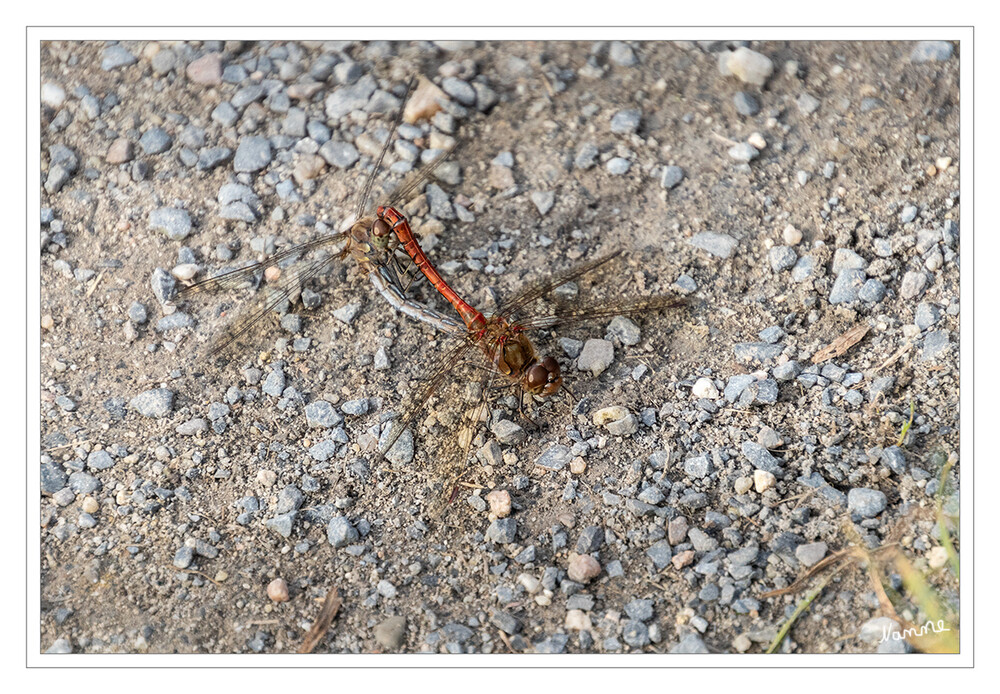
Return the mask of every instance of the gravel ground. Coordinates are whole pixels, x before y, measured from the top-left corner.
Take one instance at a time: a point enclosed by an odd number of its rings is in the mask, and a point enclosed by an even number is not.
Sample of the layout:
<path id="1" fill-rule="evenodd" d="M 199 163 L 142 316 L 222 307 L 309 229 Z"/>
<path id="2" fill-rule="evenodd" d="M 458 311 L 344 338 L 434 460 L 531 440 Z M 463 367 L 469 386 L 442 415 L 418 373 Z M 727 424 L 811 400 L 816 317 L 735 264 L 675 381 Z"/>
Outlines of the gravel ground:
<path id="1" fill-rule="evenodd" d="M 944 563 L 934 499 L 956 510 L 959 466 L 939 490 L 943 461 L 959 452 L 959 50 L 951 43 L 367 43 L 47 43 L 42 53 L 41 650 L 53 652 L 287 652 L 297 650 L 331 588 L 344 602 L 317 652 L 763 652 L 806 591 L 769 597 L 839 550 L 898 544 L 950 610 L 958 605 L 957 581 Z M 410 73 L 428 75 L 448 96 L 443 111 L 400 130 L 383 184 L 399 180 L 428 150 L 459 142 L 453 165 L 405 209 L 430 256 L 459 291 L 484 308 L 537 278 L 618 247 L 625 260 L 580 287 L 581 298 L 677 293 L 691 297 L 682 311 L 584 324 L 542 336 L 561 363 L 576 402 L 556 398 L 531 408 L 532 427 L 501 399 L 476 442 L 475 482 L 439 519 L 427 514 L 439 440 L 433 416 L 415 427 L 412 461 L 390 466 L 373 452 L 382 423 L 417 383 L 442 341 L 430 329 L 394 313 L 353 266 L 340 263 L 269 334 L 260 349 L 216 370 L 194 358 L 229 297 L 172 305 L 177 283 L 342 228 Z M 848 566 L 824 589 L 778 645 L 779 652 L 900 652 L 913 645 L 879 639 L 887 612 L 866 572 Z M 926 615 L 891 569 L 884 581 L 898 615 L 920 624 Z M 819 364 L 812 358 L 837 337 L 860 325 L 861 341 Z M 446 309 L 419 285 L 413 296 Z"/>

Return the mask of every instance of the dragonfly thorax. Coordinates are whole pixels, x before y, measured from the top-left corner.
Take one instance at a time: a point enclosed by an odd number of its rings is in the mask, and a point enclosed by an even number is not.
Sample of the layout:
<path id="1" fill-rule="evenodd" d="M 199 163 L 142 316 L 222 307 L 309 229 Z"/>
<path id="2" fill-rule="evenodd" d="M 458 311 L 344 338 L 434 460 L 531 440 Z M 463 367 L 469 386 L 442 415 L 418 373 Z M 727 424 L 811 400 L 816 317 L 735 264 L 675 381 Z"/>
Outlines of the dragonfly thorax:
<path id="1" fill-rule="evenodd" d="M 525 392 L 535 395 L 549 396 L 558 391 L 562 381 L 559 363 L 552 357 L 539 358 L 531 342 L 524 333 L 512 327 L 505 321 L 499 318 L 488 319 L 486 328 L 482 331 L 487 335 L 479 343 L 492 345 L 488 355 L 499 371 L 511 380 L 520 384 Z"/>

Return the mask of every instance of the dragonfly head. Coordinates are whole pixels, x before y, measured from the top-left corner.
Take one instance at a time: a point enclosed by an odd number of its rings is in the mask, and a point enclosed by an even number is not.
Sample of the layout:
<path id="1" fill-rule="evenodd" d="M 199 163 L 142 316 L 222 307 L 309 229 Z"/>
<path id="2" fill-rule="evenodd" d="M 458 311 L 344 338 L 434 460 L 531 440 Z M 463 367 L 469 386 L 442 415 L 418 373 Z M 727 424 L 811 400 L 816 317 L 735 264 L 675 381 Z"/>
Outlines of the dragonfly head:
<path id="1" fill-rule="evenodd" d="M 545 396 L 552 395 L 558 391 L 562 382 L 560 367 L 557 361 L 552 357 L 548 356 L 532 365 L 526 370 L 523 381 L 524 388 L 530 393 Z"/>
<path id="2" fill-rule="evenodd" d="M 380 216 L 378 216 L 372 225 L 371 230 L 374 236 L 380 239 L 388 236 L 392 233 L 392 228 L 388 222 Z"/>

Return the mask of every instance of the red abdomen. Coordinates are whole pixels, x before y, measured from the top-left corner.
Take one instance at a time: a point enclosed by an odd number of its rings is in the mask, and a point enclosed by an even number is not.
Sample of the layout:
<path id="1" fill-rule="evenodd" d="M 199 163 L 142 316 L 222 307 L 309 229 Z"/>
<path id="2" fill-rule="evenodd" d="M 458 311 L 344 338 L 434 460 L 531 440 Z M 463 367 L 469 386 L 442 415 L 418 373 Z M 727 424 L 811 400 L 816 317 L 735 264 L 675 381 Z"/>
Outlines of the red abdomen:
<path id="1" fill-rule="evenodd" d="M 484 316 L 477 310 L 462 299 L 447 283 L 432 265 L 415 238 L 406 218 L 394 208 L 379 206 L 376 211 L 377 217 L 389 224 L 404 249 L 432 286 L 448 300 L 459 314 L 469 330 L 478 330 L 483 328 L 486 323 Z"/>

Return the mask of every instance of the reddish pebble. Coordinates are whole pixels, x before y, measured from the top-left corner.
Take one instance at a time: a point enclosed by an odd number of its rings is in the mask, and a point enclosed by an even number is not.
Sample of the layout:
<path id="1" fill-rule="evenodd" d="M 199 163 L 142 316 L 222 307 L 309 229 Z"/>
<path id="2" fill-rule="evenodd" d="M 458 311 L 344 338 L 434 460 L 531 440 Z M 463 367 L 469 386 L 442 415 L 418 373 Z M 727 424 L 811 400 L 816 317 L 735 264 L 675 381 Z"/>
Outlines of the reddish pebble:
<path id="1" fill-rule="evenodd" d="M 601 573 L 601 567 L 598 561 L 590 555 L 571 553 L 567 573 L 569 578 L 575 582 L 586 583 Z"/>
<path id="2" fill-rule="evenodd" d="M 322 83 L 316 82 L 304 83 L 290 85 L 287 89 L 287 94 L 291 99 L 302 100 L 308 100 L 323 87 Z"/>
<path id="3" fill-rule="evenodd" d="M 112 143 L 107 152 L 106 157 L 106 161 L 111 164 L 120 164 L 132 160 L 133 156 L 133 148 L 131 142 L 125 138 L 118 138 Z"/>
<path id="4" fill-rule="evenodd" d="M 288 586 L 285 580 L 281 578 L 276 578 L 268 584 L 267 589 L 268 597 L 275 602 L 284 602 L 289 600 Z"/>
<path id="5" fill-rule="evenodd" d="M 297 182 L 301 184 L 307 180 L 316 178 L 322 171 L 326 164 L 325 160 L 320 156 L 312 154 L 304 154 L 299 160 L 293 170 L 293 176 Z"/>
<path id="6" fill-rule="evenodd" d="M 187 66 L 186 73 L 189 79 L 196 84 L 209 85 L 217 85 L 221 83 L 222 71 L 222 67 L 221 56 L 217 53 L 210 53 L 192 62 Z"/>
<path id="7" fill-rule="evenodd" d="M 680 569 L 692 563 L 695 557 L 695 552 L 692 550 L 685 550 L 673 556 L 671 561 L 675 568 Z"/>
<path id="8" fill-rule="evenodd" d="M 487 495 L 486 499 L 490 507 L 490 512 L 499 518 L 503 518 L 509 516 L 511 511 L 511 498 L 508 492 L 504 490 L 494 490 Z"/>

